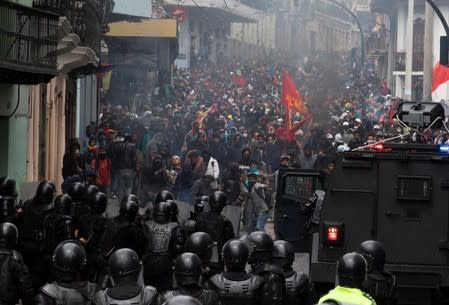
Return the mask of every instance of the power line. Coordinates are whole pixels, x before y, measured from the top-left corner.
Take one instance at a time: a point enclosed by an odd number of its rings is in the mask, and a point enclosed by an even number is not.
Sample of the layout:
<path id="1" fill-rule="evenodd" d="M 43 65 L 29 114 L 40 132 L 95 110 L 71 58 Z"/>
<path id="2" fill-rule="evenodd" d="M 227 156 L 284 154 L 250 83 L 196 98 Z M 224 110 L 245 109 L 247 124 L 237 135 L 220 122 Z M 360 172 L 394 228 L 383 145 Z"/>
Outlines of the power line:
<path id="1" fill-rule="evenodd" d="M 197 2 L 194 0 L 191 1 L 196 5 L 197 8 L 201 8 L 201 6 L 199 6 Z"/>

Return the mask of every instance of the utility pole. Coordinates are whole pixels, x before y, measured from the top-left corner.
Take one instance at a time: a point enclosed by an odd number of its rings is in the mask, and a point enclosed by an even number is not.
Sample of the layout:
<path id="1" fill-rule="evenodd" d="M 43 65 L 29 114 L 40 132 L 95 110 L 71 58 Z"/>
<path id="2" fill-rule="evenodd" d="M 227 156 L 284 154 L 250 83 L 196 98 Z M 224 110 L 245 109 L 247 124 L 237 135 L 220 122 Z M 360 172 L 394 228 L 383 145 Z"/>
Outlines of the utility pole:
<path id="1" fill-rule="evenodd" d="M 433 32 L 434 16 L 434 12 L 430 4 L 426 2 L 425 9 L 425 24 L 424 47 L 424 67 L 423 90 L 423 102 L 432 101 L 432 81 L 433 59 L 433 38 L 434 30 Z"/>

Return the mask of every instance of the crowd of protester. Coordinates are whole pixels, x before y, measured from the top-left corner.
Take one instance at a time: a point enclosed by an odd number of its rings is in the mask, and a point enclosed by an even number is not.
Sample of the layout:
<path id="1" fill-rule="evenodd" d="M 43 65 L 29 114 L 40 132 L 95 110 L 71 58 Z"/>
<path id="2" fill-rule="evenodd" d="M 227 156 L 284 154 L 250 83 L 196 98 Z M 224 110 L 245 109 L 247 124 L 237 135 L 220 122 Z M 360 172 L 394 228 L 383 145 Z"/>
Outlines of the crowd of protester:
<path id="1" fill-rule="evenodd" d="M 102 191 L 121 198 L 131 192 L 137 194 L 143 205 L 151 201 L 159 190 L 168 189 L 181 201 L 193 203 L 197 199 L 216 190 L 224 191 L 230 203 L 244 207 L 246 218 L 252 229 L 260 228 L 274 202 L 276 170 L 282 165 L 307 169 L 316 168 L 331 174 L 336 159 L 341 152 L 366 146 L 403 132 L 393 116 L 398 100 L 391 96 L 387 83 L 368 70 L 361 74 L 355 69 L 351 55 L 332 56 L 316 55 L 297 65 L 291 65 L 255 62 L 245 64 L 235 61 L 220 65 L 199 62 L 194 68 L 174 70 L 172 86 L 156 97 L 154 101 L 139 106 L 126 104 L 118 105 L 102 104 L 99 123 L 87 126 L 85 136 L 73 142 L 64 158 L 63 173 L 66 185 L 83 178 L 99 186 Z M 287 68 L 313 117 L 297 130 L 292 141 L 285 140 L 280 132 L 285 124 L 284 106 L 280 102 L 282 87 L 281 70 Z M 304 115 L 293 112 L 291 116 L 292 124 L 300 122 Z"/>

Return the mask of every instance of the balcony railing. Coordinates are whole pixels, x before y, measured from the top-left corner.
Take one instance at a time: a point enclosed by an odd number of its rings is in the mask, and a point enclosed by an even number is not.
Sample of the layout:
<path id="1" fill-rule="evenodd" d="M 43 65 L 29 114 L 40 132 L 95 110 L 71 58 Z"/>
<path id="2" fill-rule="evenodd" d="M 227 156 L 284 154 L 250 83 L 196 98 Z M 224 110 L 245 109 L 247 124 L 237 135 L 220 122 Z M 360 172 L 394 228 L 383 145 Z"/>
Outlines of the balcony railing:
<path id="1" fill-rule="evenodd" d="M 80 45 L 89 47 L 99 54 L 100 48 L 100 42 L 103 26 L 106 22 L 105 18 L 108 16 L 112 9 L 113 4 L 113 0 L 33 0 L 33 7 L 53 12 L 67 18 L 74 32 L 79 36 L 81 41 Z"/>
<path id="2" fill-rule="evenodd" d="M 57 48 L 57 39 L 58 21 L 59 19 L 57 15 L 6 1 L 0 1 L 0 63 L 1 73 L 0 81 L 5 81 L 7 71 L 20 71 L 35 74 L 45 75 L 49 74 L 53 75 L 56 74 L 56 64 L 57 64 L 55 52 Z M 39 82 L 31 76 L 31 79 L 22 81 L 22 83 Z M 9 81 L 16 82 L 9 74 Z"/>

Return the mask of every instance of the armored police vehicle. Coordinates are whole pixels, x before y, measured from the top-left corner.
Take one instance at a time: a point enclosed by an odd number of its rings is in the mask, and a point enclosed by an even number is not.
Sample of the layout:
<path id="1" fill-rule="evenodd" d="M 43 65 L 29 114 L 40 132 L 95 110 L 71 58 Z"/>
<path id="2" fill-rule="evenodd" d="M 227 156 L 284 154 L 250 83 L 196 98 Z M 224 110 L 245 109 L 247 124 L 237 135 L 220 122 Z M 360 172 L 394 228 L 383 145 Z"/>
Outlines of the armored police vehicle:
<path id="1" fill-rule="evenodd" d="M 382 242 L 387 252 L 387 269 L 396 275 L 401 304 L 426 304 L 435 303 L 435 296 L 449 287 L 449 146 L 411 143 L 393 144 L 386 142 L 357 150 L 345 152 L 336 160 L 334 173 L 326 177 L 319 172 L 289 169 L 279 173 L 275 224 L 278 237 L 291 241 L 295 244 L 298 251 L 308 251 L 311 256 L 311 278 L 317 285 L 325 283 L 331 284 L 335 282 L 336 262 L 344 253 L 357 250 L 360 243 L 366 240 L 373 239 Z M 397 119 L 411 128 L 411 134 L 427 132 L 432 128 L 446 126 L 443 106 L 435 103 L 405 103 L 398 106 Z M 325 195 L 321 205 L 316 190 L 325 190 Z"/>

